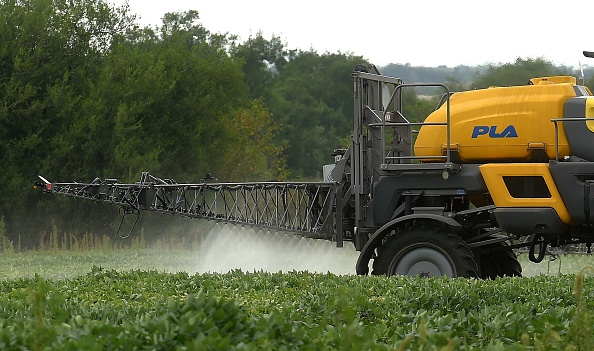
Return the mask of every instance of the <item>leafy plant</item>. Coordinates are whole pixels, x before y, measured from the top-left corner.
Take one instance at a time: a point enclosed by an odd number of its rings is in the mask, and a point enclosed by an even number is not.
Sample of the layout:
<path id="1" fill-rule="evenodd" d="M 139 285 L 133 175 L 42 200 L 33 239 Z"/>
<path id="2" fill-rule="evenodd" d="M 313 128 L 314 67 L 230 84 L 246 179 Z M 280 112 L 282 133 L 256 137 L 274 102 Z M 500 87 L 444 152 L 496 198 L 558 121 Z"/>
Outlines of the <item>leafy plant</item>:
<path id="1" fill-rule="evenodd" d="M 208 274 L 166 273 L 142 270 L 117 271 L 94 266 L 85 274 L 66 279 L 48 280 L 38 276 L 0 281 L 0 348 L 11 349 L 22 348 L 52 350 L 81 349 L 121 350 L 136 349 L 166 350 L 173 349 L 244 350 L 267 349 L 333 350 L 341 349 L 384 350 L 587 350 L 592 345 L 591 314 L 594 307 L 594 279 L 581 274 L 498 279 L 493 281 L 461 279 L 423 279 L 400 277 L 368 277 L 300 272 L 277 273 L 232 271 L 225 274 Z"/>

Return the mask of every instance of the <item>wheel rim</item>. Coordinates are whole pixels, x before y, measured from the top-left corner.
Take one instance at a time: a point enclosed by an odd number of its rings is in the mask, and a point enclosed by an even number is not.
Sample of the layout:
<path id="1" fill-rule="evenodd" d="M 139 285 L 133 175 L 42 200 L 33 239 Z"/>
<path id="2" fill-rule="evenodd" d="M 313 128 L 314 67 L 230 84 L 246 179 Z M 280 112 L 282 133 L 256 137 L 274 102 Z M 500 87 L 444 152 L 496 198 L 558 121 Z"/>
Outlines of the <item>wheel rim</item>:
<path id="1" fill-rule="evenodd" d="M 455 271 L 452 262 L 445 254 L 438 250 L 430 247 L 417 247 L 408 250 L 394 258 L 390 265 L 390 272 L 394 275 L 419 276 L 424 277 L 438 277 L 442 276 L 455 277 Z"/>

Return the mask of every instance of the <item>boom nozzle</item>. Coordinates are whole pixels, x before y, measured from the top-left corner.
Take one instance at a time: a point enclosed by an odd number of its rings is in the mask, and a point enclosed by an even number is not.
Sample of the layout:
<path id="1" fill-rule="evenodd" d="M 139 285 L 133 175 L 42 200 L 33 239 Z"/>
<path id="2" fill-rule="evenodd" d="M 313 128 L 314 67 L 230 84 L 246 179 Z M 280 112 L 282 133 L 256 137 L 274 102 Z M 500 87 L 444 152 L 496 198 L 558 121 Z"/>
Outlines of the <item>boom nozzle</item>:
<path id="1" fill-rule="evenodd" d="M 44 191 L 52 191 L 52 183 L 40 175 L 38 175 L 39 179 L 43 182 L 38 181 L 34 183 L 34 189 L 43 188 Z"/>

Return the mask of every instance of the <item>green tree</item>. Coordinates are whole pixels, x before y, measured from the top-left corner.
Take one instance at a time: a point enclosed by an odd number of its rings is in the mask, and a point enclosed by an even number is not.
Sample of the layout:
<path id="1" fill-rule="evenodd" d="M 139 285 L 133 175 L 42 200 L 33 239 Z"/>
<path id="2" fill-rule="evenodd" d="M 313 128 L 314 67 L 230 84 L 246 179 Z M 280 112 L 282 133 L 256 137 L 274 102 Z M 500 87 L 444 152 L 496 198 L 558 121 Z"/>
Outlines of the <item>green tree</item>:
<path id="1" fill-rule="evenodd" d="M 0 214 L 5 216 L 9 233 L 26 233 L 35 242 L 35 222 L 47 228 L 52 218 L 66 231 L 78 221 L 87 222 L 90 228 L 110 227 L 113 217 L 102 216 L 109 212 L 103 208 L 48 197 L 28 190 L 38 173 L 56 181 L 90 181 L 96 177 L 133 181 L 144 171 L 185 182 L 199 180 L 208 171 L 222 179 L 231 174 L 238 180 L 283 177 L 282 146 L 273 143 L 276 132 L 268 112 L 259 101 L 251 100 L 242 69 L 242 61 L 229 56 L 227 36 L 211 33 L 199 24 L 197 11 L 167 14 L 160 28 L 138 28 L 125 8 L 112 8 L 101 0 L 17 0 L 0 2 L 0 13 L 5 14 L 0 21 L 0 88 L 0 136 L 4 142 L 0 145 L 0 158 L 3 170 L 0 177 L 6 196 L 0 197 Z M 226 168 L 233 166 L 233 172 L 226 172 Z"/>
<path id="2" fill-rule="evenodd" d="M 14 229 L 15 224 L 20 223 L 25 228 L 33 225 L 37 217 L 29 215 L 47 207 L 30 191 L 32 182 L 37 174 L 46 172 L 54 154 L 51 146 L 80 118 L 81 98 L 88 90 L 88 84 L 101 64 L 105 53 L 117 39 L 124 36 L 133 26 L 133 18 L 126 7 L 112 8 L 101 0 L 7 0 L 0 3 L 0 103 L 0 162 L 3 170 L 0 174 L 0 182 L 3 186 L 3 194 L 0 198 L 0 213 L 6 217 L 8 230 Z M 75 144 L 68 146 L 71 150 L 78 148 Z"/>
<path id="3" fill-rule="evenodd" d="M 115 145 L 117 169 L 112 170 L 136 175 L 148 165 L 142 162 L 149 160 L 153 172 L 186 181 L 198 181 L 207 171 L 224 178 L 232 174 L 237 178 L 227 180 L 245 180 L 261 176 L 258 172 L 273 177 L 277 175 L 267 166 L 272 157 L 269 152 L 276 156 L 277 151 L 272 144 L 270 148 L 259 148 L 258 152 L 246 143 L 272 142 L 273 130 L 270 126 L 268 112 L 250 99 L 248 86 L 243 82 L 242 62 L 227 54 L 226 47 L 228 43 L 224 37 L 212 35 L 200 25 L 198 13 L 192 11 L 184 13 L 167 14 L 159 34 L 147 32 L 133 44 L 123 46 L 114 52 L 114 59 L 122 61 L 125 67 L 108 67 L 109 71 L 104 74 L 106 81 L 121 71 L 122 76 L 113 82 L 118 89 L 114 94 L 113 86 L 103 94 L 112 94 L 112 114 L 115 118 L 116 138 Z M 261 123 L 252 123 L 244 114 L 257 116 Z M 239 157 L 250 159 L 253 162 L 229 162 Z M 238 137 L 238 129 L 245 135 L 253 135 L 247 139 Z M 275 170 L 284 168 L 275 162 Z M 134 167 L 130 171 L 121 167 Z"/>
<path id="4" fill-rule="evenodd" d="M 331 153 L 336 148 L 345 146 L 345 139 L 352 133 L 353 117 L 352 86 L 351 73 L 355 65 L 364 61 L 362 57 L 343 54 L 329 54 L 320 55 L 313 51 L 298 51 L 278 72 L 271 87 L 270 98 L 266 101 L 275 121 L 280 124 L 281 131 L 280 138 L 287 141 L 287 166 L 293 177 L 320 178 L 323 164 L 332 162 Z"/>
<path id="5" fill-rule="evenodd" d="M 534 59 L 527 59 L 517 58 L 514 63 L 508 63 L 501 65 L 490 65 L 486 72 L 477 76 L 470 88 L 475 89 L 487 88 L 490 86 L 499 86 L 522 85 L 528 84 L 530 79 L 536 77 L 541 77 L 559 75 L 571 75 L 572 73 L 565 67 L 556 67 L 550 62 L 540 58 Z"/>
<path id="6" fill-rule="evenodd" d="M 231 54 L 237 58 L 243 59 L 243 70 L 245 74 L 245 81 L 250 89 L 250 93 L 253 98 L 267 97 L 272 83 L 278 71 L 283 69 L 287 62 L 294 57 L 295 51 L 286 49 L 285 45 L 278 36 L 274 36 L 269 40 L 265 39 L 260 31 L 256 36 L 250 36 L 245 43 L 238 44 L 234 42 L 231 48 Z"/>
<path id="7" fill-rule="evenodd" d="M 225 120 L 224 128 L 228 131 L 231 142 L 227 142 L 226 154 L 220 167 L 224 171 L 219 178 L 227 181 L 249 180 L 254 181 L 277 180 L 286 180 L 288 175 L 286 167 L 286 157 L 284 153 L 285 142 L 275 142 L 279 128 L 277 124 L 273 123 L 271 115 L 261 100 L 254 100 L 250 106 L 241 107 L 234 111 L 231 118 Z"/>
<path id="8" fill-rule="evenodd" d="M 404 90 L 402 98 L 403 102 L 402 105 L 403 115 L 411 122 L 422 122 L 429 114 L 435 110 L 439 101 L 439 96 L 427 96 L 419 97 L 415 90 L 410 88 Z"/>

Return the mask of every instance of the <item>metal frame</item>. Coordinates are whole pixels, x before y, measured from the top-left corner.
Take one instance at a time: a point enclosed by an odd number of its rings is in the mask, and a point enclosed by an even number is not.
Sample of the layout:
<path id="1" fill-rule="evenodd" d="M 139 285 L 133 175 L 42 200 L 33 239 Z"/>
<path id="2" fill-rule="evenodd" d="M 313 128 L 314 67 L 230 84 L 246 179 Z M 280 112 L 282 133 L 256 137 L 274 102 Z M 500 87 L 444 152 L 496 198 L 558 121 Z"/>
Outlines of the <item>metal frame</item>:
<path id="1" fill-rule="evenodd" d="M 261 227 L 272 228 L 285 231 L 299 232 L 305 236 L 336 241 L 335 222 L 335 214 L 337 183 L 307 182 L 225 183 L 214 183 L 178 184 L 171 180 L 163 180 L 143 171 L 140 181 L 132 184 L 120 183 L 116 180 L 110 179 L 102 181 L 98 179 L 90 183 L 50 183 L 44 180 L 44 191 L 56 194 L 85 199 L 118 206 L 124 209 L 124 214 L 137 214 L 141 210 L 180 215 L 195 218 Z"/>
<path id="2" fill-rule="evenodd" d="M 549 120 L 554 123 L 555 131 L 555 153 L 556 161 L 559 161 L 559 129 L 558 122 L 564 123 L 567 122 L 577 122 L 594 121 L 594 118 L 587 118 L 576 117 L 572 118 L 556 118 Z"/>

